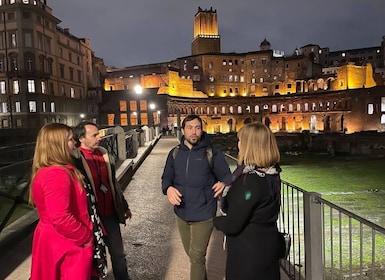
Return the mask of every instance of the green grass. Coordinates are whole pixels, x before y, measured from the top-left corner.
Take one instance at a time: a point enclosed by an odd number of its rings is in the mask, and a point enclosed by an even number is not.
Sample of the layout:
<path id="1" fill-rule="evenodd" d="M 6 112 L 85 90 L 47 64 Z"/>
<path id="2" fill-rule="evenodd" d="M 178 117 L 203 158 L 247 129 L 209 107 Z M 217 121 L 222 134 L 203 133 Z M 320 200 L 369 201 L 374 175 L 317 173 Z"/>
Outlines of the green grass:
<path id="1" fill-rule="evenodd" d="M 360 216 L 384 227 L 385 227 L 385 158 L 377 158 L 346 156 L 339 156 L 331 157 L 325 154 L 301 154 L 297 156 L 292 156 L 283 154 L 281 160 L 281 166 L 282 168 L 281 179 L 308 191 L 321 193 L 322 197 Z"/>
<path id="2" fill-rule="evenodd" d="M 321 192 L 340 192 L 363 191 L 374 189 L 385 190 L 385 158 L 371 158 L 347 156 L 340 156 L 332 157 L 322 154 L 302 154 L 297 156 L 292 156 L 282 155 L 281 164 L 283 171 L 281 175 L 282 179 L 308 191 Z"/>

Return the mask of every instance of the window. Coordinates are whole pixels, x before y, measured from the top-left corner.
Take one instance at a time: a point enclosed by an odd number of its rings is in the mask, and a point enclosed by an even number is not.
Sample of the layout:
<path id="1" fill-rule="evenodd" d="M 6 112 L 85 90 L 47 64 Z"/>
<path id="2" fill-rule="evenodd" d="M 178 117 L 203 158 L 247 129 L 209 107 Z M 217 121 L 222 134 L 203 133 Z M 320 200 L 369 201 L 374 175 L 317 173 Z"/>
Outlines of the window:
<path id="1" fill-rule="evenodd" d="M 25 47 L 32 47 L 32 33 L 30 32 L 25 32 L 24 37 L 24 41 Z"/>
<path id="2" fill-rule="evenodd" d="M 213 62 L 209 62 L 209 69 L 212 69 L 213 67 Z"/>
<path id="3" fill-rule="evenodd" d="M 77 70 L 78 82 L 82 82 L 82 72 L 79 70 Z"/>
<path id="4" fill-rule="evenodd" d="M 29 112 L 33 113 L 36 112 L 36 101 L 29 101 Z"/>
<path id="5" fill-rule="evenodd" d="M 64 65 L 62 64 L 59 65 L 60 71 L 60 77 L 63 78 L 64 78 Z"/>
<path id="6" fill-rule="evenodd" d="M 41 81 L 41 93 L 45 94 L 46 92 L 46 85 L 45 81 Z"/>
<path id="7" fill-rule="evenodd" d="M 0 108 L 2 113 L 7 113 L 8 111 L 8 109 L 7 102 L 2 102 L 1 104 L 1 108 Z"/>
<path id="8" fill-rule="evenodd" d="M 27 57 L 26 63 L 26 67 L 28 72 L 32 72 L 33 70 L 33 60 L 30 56 L 28 59 Z"/>
<path id="9" fill-rule="evenodd" d="M 46 112 L 46 103 L 44 100 L 42 103 L 42 111 L 45 112 Z"/>
<path id="10" fill-rule="evenodd" d="M 21 111 L 21 102 L 20 101 L 16 101 L 15 104 L 15 112 L 16 112 L 20 113 Z"/>
<path id="11" fill-rule="evenodd" d="M 374 114 L 374 104 L 368 104 L 368 114 L 370 115 Z"/>
<path id="12" fill-rule="evenodd" d="M 251 60 L 250 64 L 253 65 L 255 65 L 255 59 L 251 59 Z"/>
<path id="13" fill-rule="evenodd" d="M 18 94 L 19 92 L 19 82 L 18 80 L 14 80 L 13 83 L 13 92 L 14 94 Z"/>
<path id="14" fill-rule="evenodd" d="M 49 74 L 53 74 L 53 61 L 52 59 L 48 59 L 47 64 L 48 69 L 47 70 Z"/>
<path id="15" fill-rule="evenodd" d="M 51 102 L 50 106 L 51 112 L 55 112 L 55 103 L 53 102 Z"/>
<path id="16" fill-rule="evenodd" d="M 73 76 L 74 72 L 73 74 L 74 70 L 71 66 L 69 69 L 70 79 L 72 82 L 73 80 L 74 76 L 73 78 L 74 74 Z"/>
<path id="17" fill-rule="evenodd" d="M 12 32 L 10 35 L 10 39 L 11 47 L 17 47 L 17 41 L 16 32 Z"/>
<path id="18" fill-rule="evenodd" d="M 28 92 L 31 93 L 35 93 L 35 81 L 33 80 L 28 80 Z"/>
<path id="19" fill-rule="evenodd" d="M 71 98 L 75 98 L 75 93 L 74 88 L 71 87 L 70 90 L 70 96 Z"/>
<path id="20" fill-rule="evenodd" d="M 385 97 L 381 97 L 381 112 L 384 112 L 385 110 Z"/>
<path id="21" fill-rule="evenodd" d="M 224 67 L 227 63 L 225 59 L 224 59 L 222 63 Z"/>
<path id="22" fill-rule="evenodd" d="M 0 81 L 0 92 L 1 94 L 5 94 L 6 92 L 6 82 L 4 81 Z"/>
<path id="23" fill-rule="evenodd" d="M 64 96 L 65 96 L 65 86 L 63 85 L 61 85 L 61 95 Z"/>
<path id="24" fill-rule="evenodd" d="M 17 57 L 13 56 L 12 58 L 11 56 L 11 70 L 16 71 L 18 70 L 18 64 Z"/>

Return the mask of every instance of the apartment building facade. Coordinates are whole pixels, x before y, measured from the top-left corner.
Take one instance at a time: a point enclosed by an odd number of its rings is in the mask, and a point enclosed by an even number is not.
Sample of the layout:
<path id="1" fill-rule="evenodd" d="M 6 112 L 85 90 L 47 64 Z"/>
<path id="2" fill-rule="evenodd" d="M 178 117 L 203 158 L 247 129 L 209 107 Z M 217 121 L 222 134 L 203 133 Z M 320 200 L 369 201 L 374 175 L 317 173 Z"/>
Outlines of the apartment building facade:
<path id="1" fill-rule="evenodd" d="M 98 119 L 98 104 L 101 99 L 104 79 L 105 67 L 102 59 L 94 56 L 89 39 L 79 38 L 71 34 L 68 29 L 59 27 L 61 21 L 53 15 L 52 10 L 47 4 L 45 0 L 0 0 L 0 126 L 1 130 L 22 128 L 26 130 L 35 131 L 45 124 L 51 122 L 58 122 L 73 126 L 83 119 L 87 119 L 95 121 Z"/>

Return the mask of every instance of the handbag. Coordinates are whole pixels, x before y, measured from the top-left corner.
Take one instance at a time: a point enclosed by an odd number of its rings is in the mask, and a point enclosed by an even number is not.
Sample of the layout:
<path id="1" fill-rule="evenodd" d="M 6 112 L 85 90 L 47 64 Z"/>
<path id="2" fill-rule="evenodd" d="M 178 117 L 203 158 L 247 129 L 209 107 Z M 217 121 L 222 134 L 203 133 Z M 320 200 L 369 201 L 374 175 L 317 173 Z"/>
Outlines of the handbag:
<path id="1" fill-rule="evenodd" d="M 282 232 L 278 232 L 278 236 L 280 245 L 279 258 L 282 259 L 287 259 L 289 255 L 291 246 L 291 237 L 289 233 Z"/>
<path id="2" fill-rule="evenodd" d="M 280 232 L 279 230 L 278 235 L 278 237 L 280 246 L 279 257 L 281 259 L 287 259 L 289 255 L 291 246 L 291 236 L 289 233 L 285 232 Z M 282 228 L 285 229 L 285 221 L 284 208 L 281 203 L 280 207 L 282 220 Z"/>

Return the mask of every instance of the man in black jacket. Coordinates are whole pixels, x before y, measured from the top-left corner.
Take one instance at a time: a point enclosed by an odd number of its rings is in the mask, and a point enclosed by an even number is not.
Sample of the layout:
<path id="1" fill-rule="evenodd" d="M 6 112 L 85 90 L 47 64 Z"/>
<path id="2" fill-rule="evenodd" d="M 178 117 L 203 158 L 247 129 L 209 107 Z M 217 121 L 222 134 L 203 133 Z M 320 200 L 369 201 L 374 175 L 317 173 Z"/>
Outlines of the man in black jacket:
<path id="1" fill-rule="evenodd" d="M 212 145 L 208 136 L 202 129 L 202 121 L 200 117 L 196 115 L 189 115 L 182 121 L 182 138 L 176 154 L 173 148 L 168 155 L 162 178 L 162 190 L 174 208 L 177 224 L 184 248 L 190 259 L 190 280 L 202 280 L 207 279 L 205 263 L 205 259 L 207 248 L 213 227 L 213 218 L 216 214 L 217 206 L 217 199 L 223 191 L 226 182 L 231 182 L 231 172 L 222 152 L 214 147 Z M 212 149 L 212 164 L 208 156 L 208 149 Z"/>

